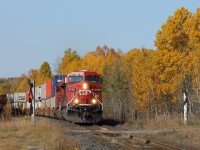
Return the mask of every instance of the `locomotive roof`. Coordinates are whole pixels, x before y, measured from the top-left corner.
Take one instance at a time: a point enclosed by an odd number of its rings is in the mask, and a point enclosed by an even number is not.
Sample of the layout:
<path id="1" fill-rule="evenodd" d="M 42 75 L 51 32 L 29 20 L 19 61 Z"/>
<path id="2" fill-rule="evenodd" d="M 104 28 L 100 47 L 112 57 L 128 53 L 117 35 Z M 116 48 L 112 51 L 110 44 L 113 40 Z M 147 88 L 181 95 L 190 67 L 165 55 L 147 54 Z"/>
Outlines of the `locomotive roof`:
<path id="1" fill-rule="evenodd" d="M 84 70 L 80 70 L 80 71 L 73 72 L 67 75 L 69 76 L 73 76 L 74 75 L 78 76 L 89 75 L 98 75 L 99 77 L 100 74 L 96 72 Z"/>

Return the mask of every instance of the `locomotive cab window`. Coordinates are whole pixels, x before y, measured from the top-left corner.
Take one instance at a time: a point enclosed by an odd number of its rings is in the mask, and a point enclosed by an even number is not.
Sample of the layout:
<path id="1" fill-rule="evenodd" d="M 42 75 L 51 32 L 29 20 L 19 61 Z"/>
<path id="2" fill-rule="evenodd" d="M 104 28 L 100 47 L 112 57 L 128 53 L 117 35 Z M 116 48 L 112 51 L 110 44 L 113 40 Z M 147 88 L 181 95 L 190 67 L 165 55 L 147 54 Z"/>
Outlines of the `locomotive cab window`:
<path id="1" fill-rule="evenodd" d="M 68 81 L 71 82 L 82 82 L 83 80 L 83 76 L 69 76 Z"/>
<path id="2" fill-rule="evenodd" d="M 86 81 L 91 82 L 99 82 L 99 76 L 86 76 L 85 79 Z"/>

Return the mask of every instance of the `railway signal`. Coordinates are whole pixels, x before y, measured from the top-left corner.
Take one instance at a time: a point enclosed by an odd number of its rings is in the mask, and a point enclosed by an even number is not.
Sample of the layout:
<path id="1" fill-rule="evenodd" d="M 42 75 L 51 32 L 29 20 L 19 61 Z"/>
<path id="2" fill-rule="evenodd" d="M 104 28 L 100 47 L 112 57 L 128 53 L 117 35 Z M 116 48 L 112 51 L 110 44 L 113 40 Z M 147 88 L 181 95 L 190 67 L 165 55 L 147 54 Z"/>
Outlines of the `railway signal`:
<path id="1" fill-rule="evenodd" d="M 28 78 L 28 83 L 30 88 L 29 93 L 31 96 L 31 100 L 28 101 L 31 102 L 30 110 L 31 112 L 32 120 L 33 125 L 34 124 L 35 110 L 35 82 L 33 79 L 32 83 Z"/>

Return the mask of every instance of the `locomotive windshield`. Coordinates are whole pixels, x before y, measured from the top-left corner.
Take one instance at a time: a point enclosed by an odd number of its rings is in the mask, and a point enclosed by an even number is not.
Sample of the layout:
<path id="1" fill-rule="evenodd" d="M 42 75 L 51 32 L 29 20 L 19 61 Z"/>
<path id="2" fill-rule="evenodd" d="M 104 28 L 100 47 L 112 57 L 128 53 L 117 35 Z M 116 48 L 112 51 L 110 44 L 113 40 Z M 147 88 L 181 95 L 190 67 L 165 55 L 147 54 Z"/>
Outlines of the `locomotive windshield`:
<path id="1" fill-rule="evenodd" d="M 86 81 L 91 82 L 99 82 L 99 76 L 86 76 L 85 79 Z"/>
<path id="2" fill-rule="evenodd" d="M 83 81 L 83 76 L 69 76 L 68 81 L 71 82 L 79 82 Z"/>

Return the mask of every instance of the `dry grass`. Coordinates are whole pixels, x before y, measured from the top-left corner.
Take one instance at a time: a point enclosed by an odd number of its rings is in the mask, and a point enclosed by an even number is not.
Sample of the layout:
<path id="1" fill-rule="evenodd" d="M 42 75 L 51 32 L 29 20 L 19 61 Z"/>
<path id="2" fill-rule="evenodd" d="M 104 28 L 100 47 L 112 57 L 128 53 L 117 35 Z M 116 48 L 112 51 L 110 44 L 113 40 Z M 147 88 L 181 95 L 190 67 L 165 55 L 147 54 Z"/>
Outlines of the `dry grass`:
<path id="1" fill-rule="evenodd" d="M 145 119 L 137 120 L 133 122 L 126 123 L 124 126 L 125 128 L 140 129 L 151 129 L 149 130 L 157 129 L 155 130 L 160 129 L 169 129 L 180 128 L 184 127 L 183 121 L 180 117 L 176 116 L 157 116 L 156 118 L 152 119 L 148 120 L 150 119 Z"/>
<path id="2" fill-rule="evenodd" d="M 2 120 L 6 120 L 5 121 L 13 119 L 12 118 L 12 107 L 10 103 L 8 103 L 4 106 L 4 110 L 2 116 Z"/>
<path id="3" fill-rule="evenodd" d="M 199 144 L 200 136 L 200 129 L 196 129 L 188 128 L 186 129 L 180 129 L 169 131 L 164 132 L 160 133 L 157 135 L 151 134 L 153 135 L 149 135 L 149 138 L 162 143 L 166 143 L 170 145 L 172 145 L 186 149 L 190 150 L 190 149 L 194 150 L 198 150 L 200 147 L 200 142 Z"/>
<path id="4" fill-rule="evenodd" d="M 30 119 L 28 118 L 23 117 L 19 118 L 14 118 L 10 121 L 1 121 L 0 124 L 0 149 L 5 150 L 17 150 L 33 148 L 37 148 L 49 150 L 57 150 L 74 149 L 75 145 L 70 138 L 65 135 L 65 130 L 57 123 L 51 123 L 47 121 L 37 121 L 34 126 L 33 124 L 32 124 Z"/>
<path id="5" fill-rule="evenodd" d="M 172 145 L 186 149 L 190 150 L 191 149 L 195 150 L 200 149 L 200 121 L 199 117 L 190 116 L 188 124 L 186 126 L 183 122 L 183 118 L 179 116 L 159 116 L 155 118 L 150 120 L 146 119 L 147 120 L 138 120 L 134 122 L 125 124 L 123 128 L 134 130 L 147 130 L 152 132 L 144 134 L 138 134 L 138 136 L 143 136 L 148 139 L 155 141 Z M 155 132 L 159 130 L 160 132 Z"/>

